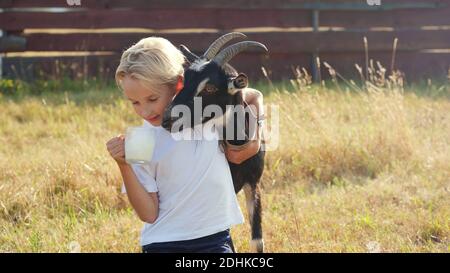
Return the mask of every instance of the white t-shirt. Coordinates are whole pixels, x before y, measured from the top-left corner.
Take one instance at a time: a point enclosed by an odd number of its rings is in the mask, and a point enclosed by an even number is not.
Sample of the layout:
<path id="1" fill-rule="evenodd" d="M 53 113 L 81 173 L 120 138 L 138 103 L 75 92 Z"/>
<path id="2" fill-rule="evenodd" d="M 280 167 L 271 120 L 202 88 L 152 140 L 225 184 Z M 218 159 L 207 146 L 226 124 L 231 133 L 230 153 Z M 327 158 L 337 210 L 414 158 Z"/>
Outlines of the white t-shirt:
<path id="1" fill-rule="evenodd" d="M 157 131 L 156 140 L 152 161 L 146 165 L 133 164 L 132 167 L 139 181 L 148 192 L 158 192 L 159 202 L 159 214 L 157 219 L 153 224 L 145 223 L 141 235 L 141 245 L 143 246 L 151 243 L 194 239 L 210 235 L 227 229 L 234 225 L 243 223 L 244 219 L 235 194 L 230 170 L 225 155 L 220 149 L 217 138 L 212 140 L 175 140 L 171 134 L 160 126 L 156 127 L 144 120 L 144 126 L 151 126 Z"/>

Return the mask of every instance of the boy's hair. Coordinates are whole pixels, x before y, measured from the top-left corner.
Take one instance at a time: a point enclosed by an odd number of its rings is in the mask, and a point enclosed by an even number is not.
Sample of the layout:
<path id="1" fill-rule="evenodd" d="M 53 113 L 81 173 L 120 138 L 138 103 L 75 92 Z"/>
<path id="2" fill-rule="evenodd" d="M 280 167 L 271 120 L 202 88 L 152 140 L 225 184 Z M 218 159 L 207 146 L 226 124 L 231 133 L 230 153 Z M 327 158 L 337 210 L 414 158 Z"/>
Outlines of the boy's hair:
<path id="1" fill-rule="evenodd" d="M 129 48 L 123 53 L 115 74 L 115 79 L 117 84 L 121 89 L 121 80 L 127 75 L 144 82 L 147 86 L 154 87 L 165 84 L 173 85 L 177 84 L 179 76 L 182 76 L 184 72 L 183 65 L 185 61 L 184 55 L 174 45 L 164 38 L 158 37 L 150 37 L 139 40 L 139 42 Z"/>

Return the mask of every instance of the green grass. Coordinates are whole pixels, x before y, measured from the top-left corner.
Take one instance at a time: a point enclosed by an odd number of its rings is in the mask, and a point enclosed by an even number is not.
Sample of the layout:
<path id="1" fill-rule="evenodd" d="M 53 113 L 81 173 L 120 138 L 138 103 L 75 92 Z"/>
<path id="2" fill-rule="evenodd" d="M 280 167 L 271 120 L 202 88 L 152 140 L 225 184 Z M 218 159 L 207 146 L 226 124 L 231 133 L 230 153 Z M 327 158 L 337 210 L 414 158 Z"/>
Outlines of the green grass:
<path id="1" fill-rule="evenodd" d="M 263 82 L 254 85 L 265 93 L 265 104 L 280 105 L 280 144 L 277 150 L 268 152 L 263 180 L 263 229 L 267 252 L 363 252 L 374 251 L 393 252 L 449 252 L 450 186 L 450 92 L 448 83 L 389 88 L 384 86 L 358 92 L 344 84 L 337 86 L 331 81 L 322 86 L 303 84 L 294 86 L 289 82 L 267 84 Z M 126 127 L 140 123 L 131 106 L 111 83 L 83 82 L 26 83 L 2 81 L 0 101 L 0 218 L 0 252 L 68 252 L 78 243 L 82 252 L 138 252 L 141 223 L 120 191 L 121 181 L 120 173 L 106 150 L 105 144 L 108 139 L 124 131 Z M 239 252 L 249 252 L 249 227 L 245 224 L 232 229 L 232 235 Z M 241 207 L 245 211 L 244 194 L 238 194 Z"/>

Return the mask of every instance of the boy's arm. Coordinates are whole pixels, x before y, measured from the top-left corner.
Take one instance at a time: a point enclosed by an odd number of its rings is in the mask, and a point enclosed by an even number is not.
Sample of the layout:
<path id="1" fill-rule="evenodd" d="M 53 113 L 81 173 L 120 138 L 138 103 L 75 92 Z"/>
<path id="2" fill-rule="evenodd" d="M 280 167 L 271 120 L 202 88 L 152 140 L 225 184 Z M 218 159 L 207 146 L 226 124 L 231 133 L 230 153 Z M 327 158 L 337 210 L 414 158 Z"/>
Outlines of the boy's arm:
<path id="1" fill-rule="evenodd" d="M 139 182 L 133 170 L 130 165 L 125 163 L 126 164 L 118 164 L 121 174 L 123 178 L 127 194 L 130 202 L 140 219 L 145 222 L 150 223 L 154 223 L 158 217 L 159 209 L 159 201 L 158 196 L 156 192 L 148 192 Z"/>
<path id="2" fill-rule="evenodd" d="M 256 124 L 256 136 L 250 136 L 251 140 L 252 139 L 247 147 L 241 150 L 234 150 L 228 146 L 225 150 L 225 153 L 227 160 L 238 165 L 253 156 L 259 151 L 261 144 L 261 139 L 262 135 L 260 127 Z M 263 96 L 261 92 L 255 89 L 250 88 L 246 88 L 242 90 L 242 92 L 244 101 L 248 103 L 250 106 L 254 106 L 256 109 L 256 113 L 254 113 L 258 119 L 264 115 L 263 110 Z"/>

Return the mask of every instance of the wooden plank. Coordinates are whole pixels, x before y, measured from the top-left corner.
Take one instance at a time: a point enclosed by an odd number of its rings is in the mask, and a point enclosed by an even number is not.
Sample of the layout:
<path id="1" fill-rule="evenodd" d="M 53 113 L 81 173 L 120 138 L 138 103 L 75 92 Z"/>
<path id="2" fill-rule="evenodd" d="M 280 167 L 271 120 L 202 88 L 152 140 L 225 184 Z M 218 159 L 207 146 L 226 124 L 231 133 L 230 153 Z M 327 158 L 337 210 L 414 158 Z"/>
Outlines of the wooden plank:
<path id="1" fill-rule="evenodd" d="M 144 28 L 159 29 L 182 28 L 202 28 L 225 29 L 261 27 L 277 27 L 281 28 L 298 27 L 312 27 L 312 13 L 305 10 L 282 10 L 260 9 L 251 10 L 229 9 L 174 9 L 128 10 L 97 10 L 79 11 L 64 13 L 32 12 L 11 12 L 3 13 L 0 17 L 0 28 L 8 31 L 15 30 L 43 28 L 82 28 L 86 29 L 105 28 Z M 442 9 L 422 9 L 379 11 L 320 11 L 320 26 L 324 27 L 365 28 L 379 27 L 408 28 L 424 26 L 450 26 L 450 6 Z"/>
<path id="2" fill-rule="evenodd" d="M 250 77 L 250 86 L 256 81 L 267 81 L 262 71 L 262 67 L 264 67 L 270 80 L 279 80 L 285 78 L 293 78 L 293 73 L 292 68 L 298 65 L 306 67 L 311 74 L 311 55 L 306 53 L 296 53 L 292 54 L 276 53 L 272 53 L 268 56 L 253 54 L 246 54 L 244 53 L 234 58 L 230 63 L 234 67 L 239 71 L 244 73 Z"/>
<path id="3" fill-rule="evenodd" d="M 305 67 L 311 76 L 312 71 L 311 66 L 311 56 L 306 54 L 298 53 L 290 54 L 271 54 L 269 59 L 259 58 L 249 55 L 242 55 L 232 61 L 233 66 L 239 70 L 251 76 L 251 83 L 257 80 L 265 80 L 260 68 L 264 66 L 269 73 L 269 78 L 273 80 L 290 79 L 294 78 L 293 68 L 298 67 Z M 450 53 L 435 53 L 413 52 L 398 52 L 396 60 L 396 69 L 400 69 L 405 75 L 406 82 L 416 82 L 422 80 L 427 80 L 428 78 L 446 80 L 450 66 Z M 343 76 L 359 83 L 360 77 L 354 65 L 356 63 L 364 67 L 364 52 L 352 52 L 346 53 L 326 52 L 321 54 L 321 62 L 326 61 L 330 64 Z M 389 70 L 392 54 L 391 52 L 371 52 L 369 56 L 373 60 L 378 61 Z M 323 65 L 321 67 L 321 77 L 325 80 L 330 79 L 330 75 Z"/>
<path id="4" fill-rule="evenodd" d="M 26 50 L 26 40 L 24 37 L 16 36 L 11 36 L 7 35 L 9 36 L 0 36 L 0 52 L 22 51 Z"/>
<path id="5" fill-rule="evenodd" d="M 408 28 L 424 26 L 450 26 L 450 5 L 444 8 L 434 9 L 414 9 L 406 10 L 376 11 L 322 11 L 320 14 L 320 25 L 323 27 L 333 27 L 356 28 L 390 27 L 397 28 Z"/>
<path id="6" fill-rule="evenodd" d="M 365 0 L 323 0 L 319 1 L 315 0 L 292 0 L 284 1 L 262 0 L 234 0 L 236 1 L 220 0 L 213 1 L 207 0 L 192 0 L 188 1 L 180 0 L 174 0 L 170 1 L 164 0 L 153 0 L 151 1 L 143 0 L 80 0 L 83 8 L 109 9 L 114 8 L 127 8 L 146 9 L 165 8 L 188 9 L 193 7 L 203 9 L 215 8 L 228 9 L 303 9 L 311 10 L 313 9 L 320 10 L 386 10 L 416 8 L 434 8 L 438 7 L 442 4 L 446 4 L 449 0 L 382 0 L 382 6 L 369 6 Z M 50 0 L 42 0 L 38 1 L 30 0 L 3 0 L 0 4 L 0 8 L 48 7 L 53 7 L 68 8 L 69 6 L 66 1 Z"/>
<path id="7" fill-rule="evenodd" d="M 369 49 L 377 51 L 388 51 L 392 49 L 392 45 L 395 38 L 399 39 L 398 50 L 415 51 L 425 49 L 450 48 L 450 30 L 432 30 L 428 31 L 412 30 L 392 32 L 321 32 L 317 33 L 307 32 L 271 32 L 247 33 L 248 39 L 258 41 L 267 45 L 271 53 L 290 53 L 324 51 L 329 52 L 342 52 L 363 51 L 363 36 L 367 37 L 369 41 Z M 195 52 L 201 52 L 222 33 L 161 33 L 157 34 L 139 33 L 133 33 L 73 34 L 56 34 L 36 33 L 26 35 L 27 45 L 26 50 L 31 51 L 114 51 L 119 52 L 141 39 L 154 35 L 167 38 L 176 45 L 183 43 L 187 45 Z"/>
<path id="8" fill-rule="evenodd" d="M 32 80 L 41 75 L 44 75 L 49 78 L 61 78 L 61 76 L 66 76 L 75 79 L 83 79 L 87 76 L 91 76 L 107 80 L 113 80 L 115 70 L 120 60 L 120 55 L 107 55 L 105 56 L 78 56 L 42 57 L 7 57 L 3 58 L 3 69 L 5 77 L 16 78 L 18 77 L 25 80 Z"/>
<path id="9" fill-rule="evenodd" d="M 363 51 L 363 37 L 367 37 L 369 41 L 369 49 L 379 51 L 390 51 L 395 38 L 399 39 L 398 50 L 415 51 L 424 49 L 445 48 L 450 48 L 450 30 L 438 30 L 434 31 L 414 30 L 406 30 L 404 31 L 398 31 L 388 32 L 384 31 L 370 32 L 321 32 L 317 33 L 305 32 L 283 32 L 261 33 L 248 33 L 249 38 L 266 44 L 272 52 L 283 53 L 306 52 L 312 53 L 316 51 L 339 52 Z"/>
<path id="10" fill-rule="evenodd" d="M 303 11 L 287 10 L 275 12 L 271 10 L 256 10 L 246 11 L 242 10 L 210 9 L 190 9 L 186 10 L 176 9 L 155 9 L 153 10 L 140 11 L 114 10 L 92 10 L 88 12 L 52 13 L 35 12 L 37 13 L 11 12 L 3 14 L 0 18 L 0 29 L 9 30 L 53 28 L 85 28 L 89 29 L 102 28 L 144 28 L 159 29 L 182 28 L 202 28 L 225 29 L 274 26 L 281 27 L 307 27 L 311 26 L 311 14 L 307 11 Z"/>
<path id="11" fill-rule="evenodd" d="M 420 80 L 425 80 L 428 78 L 435 78 L 446 79 L 446 77 L 450 68 L 450 53 L 437 53 L 415 52 L 397 52 L 396 57 L 395 68 L 400 70 L 405 74 L 407 82 L 414 82 Z M 321 61 L 326 61 L 341 74 L 347 78 L 359 81 L 359 75 L 355 67 L 356 63 L 363 67 L 365 66 L 365 59 L 364 54 L 358 53 L 347 53 L 323 52 L 321 55 Z M 392 52 L 375 52 L 371 51 L 369 57 L 375 61 L 378 61 L 389 71 L 392 56 Z M 322 75 L 329 79 L 329 74 L 325 67 L 322 66 Z"/>
<path id="12" fill-rule="evenodd" d="M 105 56 L 69 57 L 30 57 L 26 58 L 8 57 L 3 59 L 5 76 L 12 77 L 31 78 L 44 72 L 48 77 L 57 77 L 63 74 L 75 78 L 84 77 L 85 70 L 90 75 L 112 80 L 115 69 L 119 63 L 120 55 Z M 289 79 L 295 78 L 291 68 L 304 67 L 311 73 L 310 65 L 311 61 L 310 55 L 299 53 L 291 54 L 271 54 L 269 59 L 259 55 L 251 54 L 244 54 L 232 60 L 231 64 L 241 72 L 246 73 L 250 78 L 250 85 L 259 80 L 266 81 L 261 71 L 263 65 L 269 73 L 272 80 Z M 399 52 L 397 56 L 396 67 L 401 69 L 405 73 L 407 82 L 413 82 L 430 78 L 437 78 L 445 80 L 448 72 L 450 61 L 450 53 L 433 54 L 435 53 Z M 329 62 L 337 71 L 348 79 L 352 79 L 358 82 L 360 78 L 353 64 L 358 63 L 363 67 L 364 61 L 364 53 L 347 53 L 323 52 L 320 60 Z M 371 52 L 369 57 L 380 61 L 386 67 L 390 66 L 391 52 Z M 331 77 L 322 64 L 322 77 L 326 80 Z M 55 69 L 59 65 L 59 69 Z"/>

